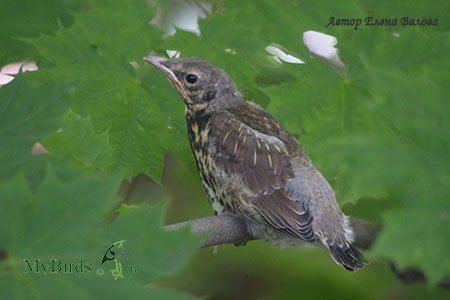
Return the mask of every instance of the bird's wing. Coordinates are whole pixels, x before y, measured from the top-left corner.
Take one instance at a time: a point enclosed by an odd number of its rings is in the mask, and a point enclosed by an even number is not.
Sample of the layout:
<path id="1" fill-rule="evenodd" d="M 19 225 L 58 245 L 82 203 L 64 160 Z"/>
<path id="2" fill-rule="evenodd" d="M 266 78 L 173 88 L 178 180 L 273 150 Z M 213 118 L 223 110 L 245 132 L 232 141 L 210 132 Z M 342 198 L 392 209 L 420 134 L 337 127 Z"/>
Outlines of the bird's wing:
<path id="1" fill-rule="evenodd" d="M 235 115 L 228 112 L 216 115 L 210 132 L 215 141 L 216 153 L 215 162 L 229 175 L 240 174 L 247 187 L 254 195 L 252 204 L 266 222 L 276 229 L 306 241 L 313 241 L 314 237 L 312 226 L 312 217 L 304 201 L 291 197 L 286 188 L 287 182 L 295 177 L 291 164 L 291 157 L 285 143 L 276 137 L 254 129 L 237 119 Z"/>
<path id="2" fill-rule="evenodd" d="M 312 226 L 313 219 L 311 214 L 305 203 L 305 202 L 292 198 L 283 190 L 280 190 L 271 195 L 265 195 L 255 198 L 255 206 L 266 222 L 276 229 L 307 242 L 311 242 L 315 241 L 315 233 Z"/>

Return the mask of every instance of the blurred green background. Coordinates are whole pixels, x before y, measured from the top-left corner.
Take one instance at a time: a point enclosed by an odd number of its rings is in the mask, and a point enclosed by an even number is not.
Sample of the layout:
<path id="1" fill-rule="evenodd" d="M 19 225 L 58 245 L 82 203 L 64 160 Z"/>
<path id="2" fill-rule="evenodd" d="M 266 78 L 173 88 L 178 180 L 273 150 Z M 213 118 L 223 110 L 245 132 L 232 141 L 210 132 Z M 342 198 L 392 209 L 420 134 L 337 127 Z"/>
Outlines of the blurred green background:
<path id="1" fill-rule="evenodd" d="M 0 88 L 0 299 L 35 299 L 64 297 L 70 299 L 121 299 L 125 297 L 159 299 L 357 299 L 449 299 L 450 210 L 449 193 L 450 105 L 448 101 L 450 39 L 449 32 L 449 1 L 388 1 L 350 0 L 341 2 L 288 0 L 278 1 L 197 1 L 66 0 L 60 1 L 21 0 L 0 2 L 0 80 L 11 81 Z M 197 56 L 225 69 L 237 83 L 247 98 L 263 106 L 300 140 L 311 158 L 334 188 L 344 213 L 381 225 L 382 230 L 374 245 L 364 252 L 372 264 L 355 273 L 347 272 L 333 262 L 326 251 L 317 247 L 280 249 L 262 241 L 250 241 L 245 247 L 221 246 L 214 255 L 213 249 L 196 249 L 202 238 L 191 236 L 188 230 L 167 233 L 161 226 L 211 215 L 211 211 L 197 173 L 187 140 L 182 101 L 164 77 L 141 59 L 147 54 Z M 81 258 L 93 263 L 94 272 L 87 274 L 24 274 L 23 259 Z M 98 261 L 111 242 L 127 239 L 124 263 L 137 265 L 139 272 L 117 281 L 95 274 Z M 316 31 L 335 37 L 343 65 L 337 67 L 310 52 L 303 41 L 303 32 Z M 396 24 L 372 26 L 326 26 L 331 18 L 369 18 L 398 19 Z M 391 263 L 399 270 L 420 270 L 425 281 L 407 285 L 393 272 Z M 272 45 L 285 53 L 301 59 L 304 64 L 275 61 L 266 49 Z M 403 17 L 415 20 L 438 20 L 436 25 L 401 24 Z M 39 71 L 26 73 L 22 65 L 36 62 Z M 10 72 L 14 63 L 18 72 Z"/>

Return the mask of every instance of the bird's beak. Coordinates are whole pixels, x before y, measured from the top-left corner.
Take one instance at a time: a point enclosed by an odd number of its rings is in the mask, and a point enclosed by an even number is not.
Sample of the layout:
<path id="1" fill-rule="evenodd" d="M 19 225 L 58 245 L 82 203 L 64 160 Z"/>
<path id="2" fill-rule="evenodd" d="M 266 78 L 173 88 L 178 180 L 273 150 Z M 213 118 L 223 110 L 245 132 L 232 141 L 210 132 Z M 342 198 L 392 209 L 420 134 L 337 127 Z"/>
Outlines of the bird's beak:
<path id="1" fill-rule="evenodd" d="M 175 84 L 179 84 L 179 80 L 178 79 L 174 73 L 170 68 L 170 60 L 162 57 L 152 56 L 148 56 L 143 59 L 161 71 Z"/>

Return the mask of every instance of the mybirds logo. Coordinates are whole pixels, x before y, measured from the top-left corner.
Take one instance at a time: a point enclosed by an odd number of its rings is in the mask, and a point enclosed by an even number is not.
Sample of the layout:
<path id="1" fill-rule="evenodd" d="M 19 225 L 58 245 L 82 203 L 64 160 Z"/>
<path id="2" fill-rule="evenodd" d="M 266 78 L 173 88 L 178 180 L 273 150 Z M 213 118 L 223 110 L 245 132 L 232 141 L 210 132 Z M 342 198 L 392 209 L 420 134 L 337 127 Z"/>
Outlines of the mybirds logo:
<path id="1" fill-rule="evenodd" d="M 117 280 L 118 278 L 122 278 L 123 280 L 123 276 L 122 265 L 119 259 L 124 253 L 124 245 L 126 241 L 127 240 L 121 240 L 114 243 L 108 248 L 103 257 L 101 265 L 102 265 L 106 262 L 114 260 L 115 264 L 115 268 L 110 270 L 114 279 Z"/>
<path id="2" fill-rule="evenodd" d="M 90 263 L 87 259 L 83 258 L 73 259 L 75 258 L 61 258 L 43 259 L 37 258 L 35 259 L 23 259 L 24 263 L 24 273 L 32 273 L 44 276 L 50 274 L 57 274 L 61 273 L 68 274 L 82 273 L 87 274 L 92 274 L 95 264 Z M 127 264 L 123 264 L 122 260 L 125 252 L 125 246 L 126 240 L 120 240 L 111 244 L 104 253 L 99 267 L 95 271 L 96 275 L 101 276 L 105 274 L 104 268 L 100 267 L 104 264 L 112 264 L 114 261 L 114 268 L 109 270 L 112 276 L 115 280 L 124 278 L 124 274 L 133 273 L 137 273 L 136 265 Z"/>

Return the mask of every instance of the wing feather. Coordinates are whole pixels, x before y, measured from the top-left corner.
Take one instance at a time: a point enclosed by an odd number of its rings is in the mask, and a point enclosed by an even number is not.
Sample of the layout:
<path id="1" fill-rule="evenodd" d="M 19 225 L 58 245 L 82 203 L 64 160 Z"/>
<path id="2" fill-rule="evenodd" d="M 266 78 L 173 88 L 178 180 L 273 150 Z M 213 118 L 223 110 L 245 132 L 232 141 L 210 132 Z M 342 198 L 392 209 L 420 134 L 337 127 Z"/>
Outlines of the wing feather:
<path id="1" fill-rule="evenodd" d="M 216 153 L 216 163 L 229 175 L 240 174 L 243 180 L 254 196 L 252 204 L 262 218 L 271 226 L 280 231 L 305 241 L 312 242 L 316 238 L 312 226 L 312 216 L 305 203 L 302 199 L 296 199 L 289 195 L 286 185 L 295 175 L 292 168 L 290 154 L 285 144 L 277 137 L 255 130 L 239 120 L 230 112 L 216 115 L 216 119 L 212 122 L 211 133 L 215 141 Z"/>
<path id="2" fill-rule="evenodd" d="M 220 166 L 228 173 L 233 174 L 238 170 L 242 170 L 244 180 L 252 191 L 258 195 L 268 195 L 284 187 L 287 181 L 295 176 L 291 167 L 289 155 L 283 142 L 276 137 L 260 133 L 234 118 L 232 114 L 224 114 L 216 116 L 211 129 L 211 135 L 215 138 L 216 152 Z"/>

